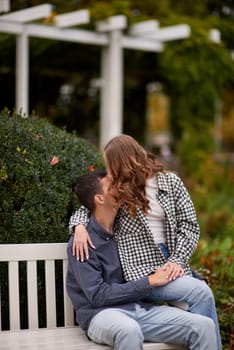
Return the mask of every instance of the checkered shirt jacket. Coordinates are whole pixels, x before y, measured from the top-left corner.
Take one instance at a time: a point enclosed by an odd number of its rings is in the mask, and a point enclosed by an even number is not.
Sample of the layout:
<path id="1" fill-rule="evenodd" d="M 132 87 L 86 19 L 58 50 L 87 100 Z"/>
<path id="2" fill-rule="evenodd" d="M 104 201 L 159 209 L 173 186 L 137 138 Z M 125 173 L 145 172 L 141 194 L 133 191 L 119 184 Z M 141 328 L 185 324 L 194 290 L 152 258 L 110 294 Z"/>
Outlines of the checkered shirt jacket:
<path id="1" fill-rule="evenodd" d="M 196 247 L 199 238 L 200 232 L 194 207 L 189 194 L 181 179 L 175 174 L 171 172 L 164 173 L 160 172 L 156 177 L 158 185 L 158 192 L 155 198 L 165 211 L 165 229 L 166 241 L 170 255 L 167 261 L 174 262 L 181 265 L 187 275 L 192 275 L 188 262 L 192 255 Z M 117 229 L 115 233 L 121 263 L 125 280 L 135 280 L 152 273 L 159 267 L 163 265 L 166 261 L 158 246 L 154 242 L 153 235 L 149 227 L 146 216 L 138 209 L 134 220 L 131 219 L 129 215 L 124 209 L 120 208 L 116 217 Z M 85 207 L 80 207 L 71 218 L 69 224 L 70 233 L 74 233 L 74 226 L 81 223 L 87 225 L 89 219 L 89 212 Z"/>

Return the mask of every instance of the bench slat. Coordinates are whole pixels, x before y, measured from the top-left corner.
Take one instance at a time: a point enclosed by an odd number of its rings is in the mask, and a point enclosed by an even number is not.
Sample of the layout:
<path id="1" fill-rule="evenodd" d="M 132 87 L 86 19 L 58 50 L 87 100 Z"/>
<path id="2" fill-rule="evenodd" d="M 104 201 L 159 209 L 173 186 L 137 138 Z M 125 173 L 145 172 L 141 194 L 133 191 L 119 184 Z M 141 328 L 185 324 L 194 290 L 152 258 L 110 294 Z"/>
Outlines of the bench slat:
<path id="1" fill-rule="evenodd" d="M 67 253 L 66 251 L 67 243 L 35 243 L 31 244 L 0 244 L 0 261 L 21 261 L 40 260 L 55 259 L 53 260 L 60 259 L 67 259 Z"/>
<path id="2" fill-rule="evenodd" d="M 28 316 L 29 328 L 32 329 L 38 328 L 38 302 L 37 281 L 37 265 L 36 261 L 28 261 L 27 264 L 27 283 L 28 303 Z"/>
<path id="3" fill-rule="evenodd" d="M 45 261 L 45 268 L 46 288 L 46 309 L 47 323 L 47 327 L 56 327 L 56 302 L 55 281 L 55 266 L 54 261 Z"/>
<path id="4" fill-rule="evenodd" d="M 64 259 L 63 264 L 63 283 L 64 301 L 64 325 L 67 326 L 73 326 L 74 324 L 74 315 L 73 306 L 69 297 L 68 296 L 66 289 L 66 277 L 68 265 L 68 261 Z"/>
<path id="5" fill-rule="evenodd" d="M 20 319 L 19 288 L 19 267 L 17 262 L 9 262 L 8 266 L 9 282 L 9 304 L 10 328 L 13 330 L 19 330 L 20 328 Z"/>
<path id="6" fill-rule="evenodd" d="M 109 350 L 113 348 L 105 345 L 98 345 L 88 340 L 83 331 L 78 327 L 74 327 L 72 328 L 42 329 L 28 331 L 23 330 L 19 332 L 11 333 L 13 332 L 3 332 L 1 335 L 0 350 L 30 350 L 34 349 L 53 350 Z M 162 343 L 144 343 L 143 350 L 181 350 L 184 348 L 178 346 Z"/>

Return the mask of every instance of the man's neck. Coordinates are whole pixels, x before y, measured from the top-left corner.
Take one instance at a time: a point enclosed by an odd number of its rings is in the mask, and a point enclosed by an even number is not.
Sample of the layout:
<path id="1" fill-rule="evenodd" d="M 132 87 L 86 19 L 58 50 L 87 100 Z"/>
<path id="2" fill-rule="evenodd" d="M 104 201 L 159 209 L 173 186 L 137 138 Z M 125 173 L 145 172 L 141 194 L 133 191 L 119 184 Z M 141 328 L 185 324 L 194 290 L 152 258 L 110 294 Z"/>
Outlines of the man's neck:
<path id="1" fill-rule="evenodd" d="M 116 215 L 116 211 L 113 211 L 109 212 L 100 210 L 96 210 L 93 214 L 93 215 L 98 223 L 107 231 L 110 233 L 114 233 L 113 232 L 114 223 Z"/>

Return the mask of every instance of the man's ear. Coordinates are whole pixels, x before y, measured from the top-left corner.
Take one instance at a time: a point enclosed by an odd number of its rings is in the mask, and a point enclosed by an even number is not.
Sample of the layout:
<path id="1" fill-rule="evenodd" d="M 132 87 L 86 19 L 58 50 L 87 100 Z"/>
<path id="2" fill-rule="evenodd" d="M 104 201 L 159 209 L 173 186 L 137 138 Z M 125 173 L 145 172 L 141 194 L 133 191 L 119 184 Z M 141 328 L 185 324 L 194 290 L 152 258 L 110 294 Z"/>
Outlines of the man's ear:
<path id="1" fill-rule="evenodd" d="M 104 198 L 102 194 L 96 194 L 94 198 L 95 204 L 98 205 L 102 205 L 104 200 Z"/>

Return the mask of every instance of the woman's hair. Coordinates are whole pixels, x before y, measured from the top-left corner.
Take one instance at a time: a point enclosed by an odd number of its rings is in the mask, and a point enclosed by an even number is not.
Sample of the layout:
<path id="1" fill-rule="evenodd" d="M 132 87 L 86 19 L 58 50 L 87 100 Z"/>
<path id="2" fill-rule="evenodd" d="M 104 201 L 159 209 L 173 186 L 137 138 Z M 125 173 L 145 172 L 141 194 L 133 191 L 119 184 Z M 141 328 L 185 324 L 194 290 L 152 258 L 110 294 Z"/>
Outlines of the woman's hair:
<path id="1" fill-rule="evenodd" d="M 107 170 L 112 177 L 112 193 L 119 205 L 128 211 L 131 217 L 135 217 L 137 208 L 140 208 L 145 214 L 149 208 L 149 202 L 146 197 L 145 184 L 146 186 L 146 179 L 152 177 L 158 172 L 163 170 L 163 165 L 156 161 L 154 154 L 148 152 L 135 140 L 129 135 L 122 134 L 111 139 L 104 147 L 104 158 L 107 166 Z"/>

